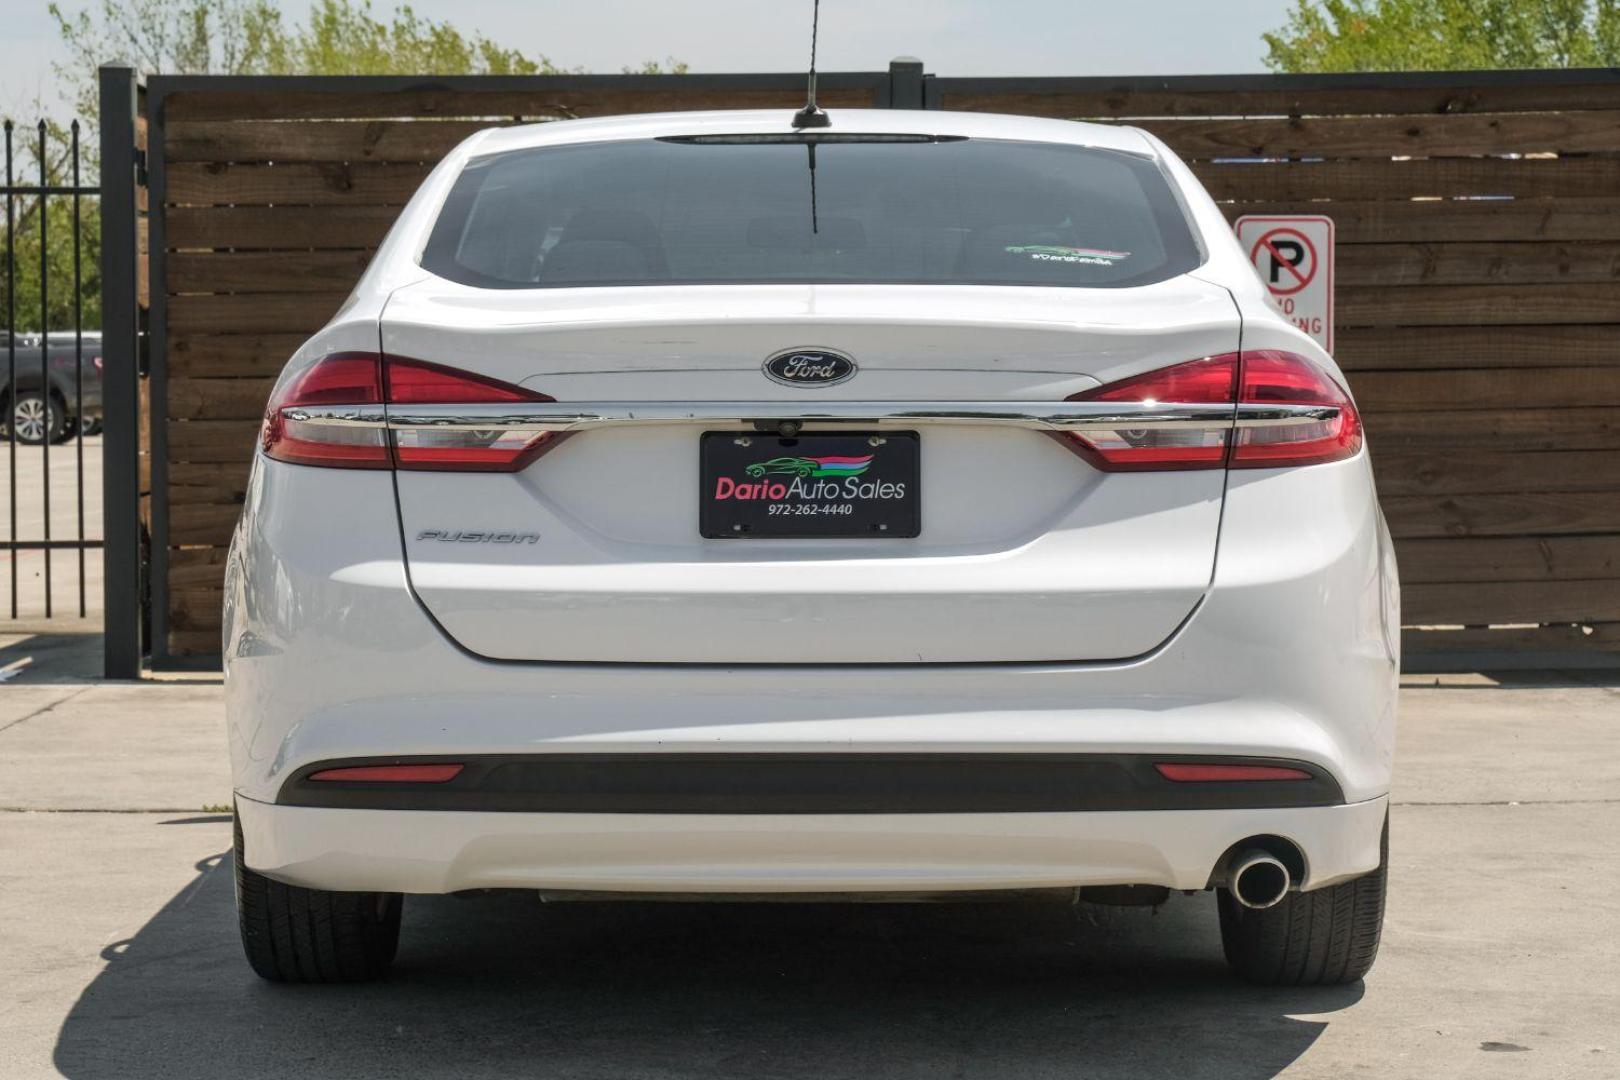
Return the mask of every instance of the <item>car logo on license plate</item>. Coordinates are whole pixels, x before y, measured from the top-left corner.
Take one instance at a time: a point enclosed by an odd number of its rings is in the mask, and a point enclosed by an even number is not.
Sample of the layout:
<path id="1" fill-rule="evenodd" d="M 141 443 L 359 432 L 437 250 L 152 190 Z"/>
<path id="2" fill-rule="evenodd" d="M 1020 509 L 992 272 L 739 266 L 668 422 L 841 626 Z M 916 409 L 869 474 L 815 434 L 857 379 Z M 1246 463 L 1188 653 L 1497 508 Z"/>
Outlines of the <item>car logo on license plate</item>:
<path id="1" fill-rule="evenodd" d="M 833 350 L 803 348 L 782 351 L 768 358 L 763 365 L 764 373 L 773 380 L 784 385 L 803 387 L 818 387 L 829 386 L 844 382 L 856 374 L 857 366 L 851 357 Z"/>

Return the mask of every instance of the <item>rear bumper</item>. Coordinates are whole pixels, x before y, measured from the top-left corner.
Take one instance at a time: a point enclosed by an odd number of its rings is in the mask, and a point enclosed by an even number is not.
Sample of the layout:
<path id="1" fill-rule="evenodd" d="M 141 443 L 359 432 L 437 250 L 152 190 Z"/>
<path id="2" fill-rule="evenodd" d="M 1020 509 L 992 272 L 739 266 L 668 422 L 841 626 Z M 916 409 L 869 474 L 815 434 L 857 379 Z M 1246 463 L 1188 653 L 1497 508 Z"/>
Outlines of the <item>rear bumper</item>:
<path id="1" fill-rule="evenodd" d="M 418 604 L 406 579 L 389 475 L 258 463 L 226 576 L 226 694 L 234 783 L 247 833 L 250 866 L 306 886 L 429 892 L 499 886 L 652 891 L 809 891 L 1004 888 L 1140 883 L 1200 889 L 1227 846 L 1258 833 L 1288 836 L 1307 854 L 1306 888 L 1374 869 L 1394 746 L 1398 626 L 1393 568 L 1363 456 L 1331 465 L 1230 477 L 1215 579 L 1197 613 L 1150 657 L 1114 664 L 853 665 L 848 667 L 501 663 L 470 656 L 444 637 Z M 1344 805 L 1176 809 L 1052 807 L 1006 812 L 976 804 L 974 813 L 593 813 L 562 809 L 377 809 L 276 805 L 287 782 L 318 762 L 379 758 L 613 754 L 1102 755 L 1286 759 L 1318 768 L 1338 785 Z"/>
<path id="2" fill-rule="evenodd" d="M 315 762 L 296 771 L 280 788 L 277 804 L 340 809 L 497 811 L 502 812 L 678 814 L 853 814 L 1046 812 L 1281 808 L 1343 804 L 1342 789 L 1326 770 L 1307 762 L 1171 755 L 1175 762 L 1288 769 L 1290 779 L 1171 780 L 1160 772 L 1153 755 L 1040 753 L 948 754 L 923 751 L 883 754 L 847 751 L 831 753 L 562 753 L 365 758 Z M 392 781 L 335 778 L 342 770 L 447 766 L 459 771 L 448 779 Z"/>
<path id="3" fill-rule="evenodd" d="M 924 892 L 1140 884 L 1182 889 L 1204 889 L 1222 855 L 1235 843 L 1257 834 L 1279 835 L 1294 842 L 1306 856 L 1305 890 L 1319 888 L 1377 869 L 1386 797 L 1346 805 L 1296 808 L 1056 813 L 919 814 L 570 814 L 340 809 L 274 805 L 238 798 L 248 866 L 289 884 L 328 889 L 434 893 L 486 888 L 511 888 L 668 893 Z"/>

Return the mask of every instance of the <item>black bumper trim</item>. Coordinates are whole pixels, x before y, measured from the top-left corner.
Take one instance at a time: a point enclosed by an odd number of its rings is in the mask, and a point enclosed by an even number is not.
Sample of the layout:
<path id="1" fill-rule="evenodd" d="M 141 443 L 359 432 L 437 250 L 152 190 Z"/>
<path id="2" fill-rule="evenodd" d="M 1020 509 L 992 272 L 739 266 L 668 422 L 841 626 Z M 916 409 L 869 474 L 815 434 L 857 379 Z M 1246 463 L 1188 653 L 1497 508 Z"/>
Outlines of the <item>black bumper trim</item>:
<path id="1" fill-rule="evenodd" d="M 592 753 L 351 758 L 316 762 L 298 769 L 280 788 L 277 804 L 324 808 L 572 813 L 722 814 L 861 814 L 1035 812 L 1281 808 L 1339 805 L 1345 801 L 1339 783 L 1322 767 L 1288 759 L 1174 754 L 958 753 L 762 753 Z M 1280 765 L 1305 771 L 1309 780 L 1174 783 L 1154 769 L 1155 761 Z M 448 762 L 464 763 L 463 773 L 446 783 L 391 783 L 308 780 L 312 772 L 339 767 Z"/>

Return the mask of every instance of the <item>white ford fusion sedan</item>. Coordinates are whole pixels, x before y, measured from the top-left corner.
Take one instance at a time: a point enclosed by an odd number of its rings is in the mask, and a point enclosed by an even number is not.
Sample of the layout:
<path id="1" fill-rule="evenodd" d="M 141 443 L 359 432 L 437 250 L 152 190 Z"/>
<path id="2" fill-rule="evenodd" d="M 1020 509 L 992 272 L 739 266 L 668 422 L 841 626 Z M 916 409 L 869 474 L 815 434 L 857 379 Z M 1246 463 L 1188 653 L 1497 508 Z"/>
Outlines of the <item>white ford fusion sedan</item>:
<path id="1" fill-rule="evenodd" d="M 487 130 L 463 142 L 422 184 L 342 310 L 292 357 L 274 389 L 228 566 L 225 644 L 241 934 L 251 966 L 265 978 L 316 983 L 378 976 L 396 952 L 403 895 L 520 888 L 547 897 L 1032 895 L 1157 905 L 1173 892 L 1215 891 L 1226 954 L 1240 976 L 1273 984 L 1340 983 L 1369 970 L 1382 926 L 1398 651 L 1398 585 L 1357 410 L 1332 359 L 1276 313 L 1216 205 L 1162 142 L 1131 128 L 988 115 L 834 110 L 829 127 L 796 131 L 786 111 L 634 116 Z"/>

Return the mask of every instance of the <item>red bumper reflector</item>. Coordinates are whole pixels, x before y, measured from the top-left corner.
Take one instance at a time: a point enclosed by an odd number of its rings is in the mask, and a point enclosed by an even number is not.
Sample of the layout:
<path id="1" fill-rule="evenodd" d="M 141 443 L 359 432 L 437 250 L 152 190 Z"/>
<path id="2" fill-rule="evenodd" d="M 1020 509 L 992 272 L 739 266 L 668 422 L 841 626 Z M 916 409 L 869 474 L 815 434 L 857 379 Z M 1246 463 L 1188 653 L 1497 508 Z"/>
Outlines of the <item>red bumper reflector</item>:
<path id="1" fill-rule="evenodd" d="M 442 783 L 453 779 L 463 771 L 464 764 L 407 764 L 342 767 L 322 770 L 307 777 L 312 781 L 332 781 L 400 783 Z"/>
<path id="2" fill-rule="evenodd" d="M 1179 782 L 1309 780 L 1312 775 L 1302 770 L 1288 767 L 1250 764 L 1176 763 L 1161 762 L 1155 764 L 1156 770 L 1167 779 Z"/>

